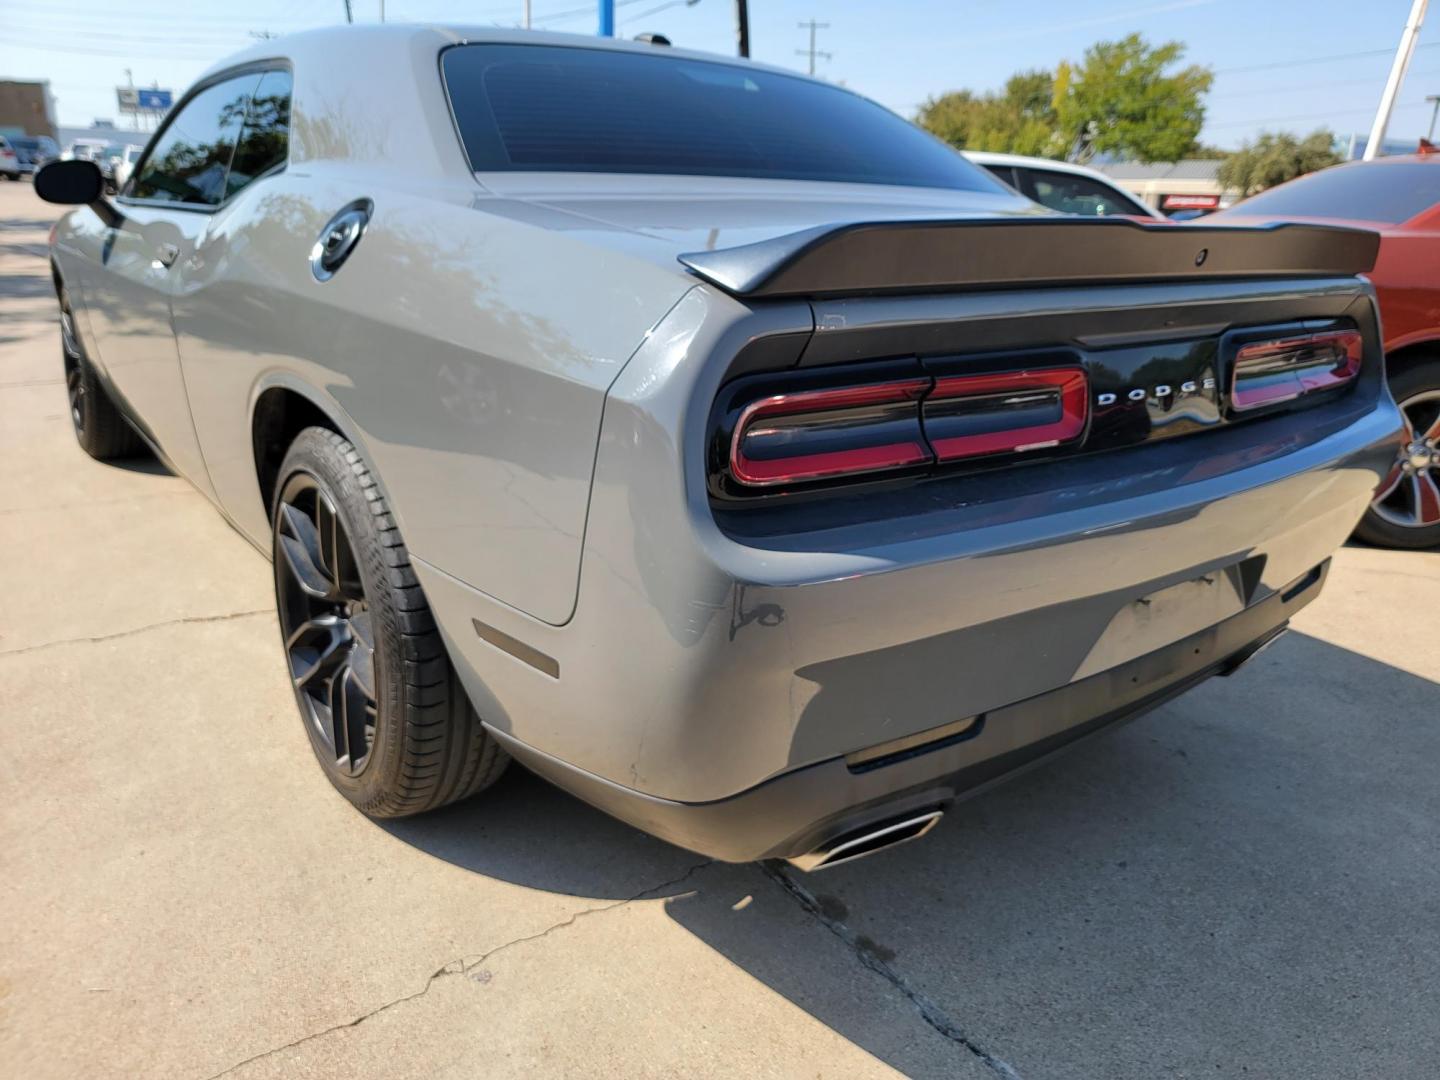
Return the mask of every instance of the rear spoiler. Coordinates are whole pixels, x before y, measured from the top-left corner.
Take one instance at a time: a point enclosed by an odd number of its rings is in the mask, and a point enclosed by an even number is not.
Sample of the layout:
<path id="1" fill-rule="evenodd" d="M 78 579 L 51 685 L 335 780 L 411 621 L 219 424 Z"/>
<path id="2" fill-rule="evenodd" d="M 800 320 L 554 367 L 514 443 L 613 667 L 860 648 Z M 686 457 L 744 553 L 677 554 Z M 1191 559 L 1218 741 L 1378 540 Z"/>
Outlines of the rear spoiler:
<path id="1" fill-rule="evenodd" d="M 1374 232 L 1333 226 L 1279 223 L 1256 226 L 1145 224 L 1131 219 L 1039 216 L 999 220 L 992 218 L 856 223 L 822 226 L 748 245 L 679 255 L 679 261 L 697 275 L 736 296 L 760 298 L 1070 284 L 1203 279 L 1350 276 L 1372 270 L 1381 238 Z"/>

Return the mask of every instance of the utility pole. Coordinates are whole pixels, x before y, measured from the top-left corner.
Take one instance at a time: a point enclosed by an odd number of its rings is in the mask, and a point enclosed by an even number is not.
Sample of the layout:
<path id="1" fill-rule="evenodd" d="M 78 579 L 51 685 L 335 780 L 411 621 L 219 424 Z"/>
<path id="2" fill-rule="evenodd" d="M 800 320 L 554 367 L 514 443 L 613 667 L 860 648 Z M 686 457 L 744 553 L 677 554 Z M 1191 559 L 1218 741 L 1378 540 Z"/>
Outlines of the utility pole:
<path id="1" fill-rule="evenodd" d="M 353 23 L 353 15 L 351 5 L 351 0 L 343 0 L 343 3 L 347 24 Z"/>
<path id="2" fill-rule="evenodd" d="M 614 37 L 615 31 L 615 0 L 599 0 L 599 16 L 598 35 L 604 37 Z"/>
<path id="3" fill-rule="evenodd" d="M 1434 141 L 1437 116 L 1440 116 L 1440 95 L 1431 95 L 1426 98 L 1426 103 L 1433 103 L 1434 107 L 1432 111 L 1432 116 L 1427 137 L 1427 141 Z"/>
<path id="4" fill-rule="evenodd" d="M 736 0 L 737 33 L 738 45 L 738 56 L 748 59 L 750 52 L 748 9 L 748 0 Z"/>
<path id="5" fill-rule="evenodd" d="M 1363 155 L 1364 160 L 1372 160 L 1379 156 L 1394 104 L 1409 65 L 1418 35 L 1425 16 L 1428 0 L 1413 0 L 1412 8 L 1402 33 L 1395 57 Z"/>
<path id="6" fill-rule="evenodd" d="M 524 16 L 523 27 L 528 30 L 532 28 L 531 14 L 532 0 L 524 0 Z"/>
<path id="7" fill-rule="evenodd" d="M 379 21 L 384 24 L 385 21 L 385 0 L 379 0 Z"/>
<path id="8" fill-rule="evenodd" d="M 818 29 L 828 29 L 831 24 L 818 22 L 812 18 L 807 22 L 798 23 L 799 28 L 809 30 L 809 46 L 808 50 L 795 49 L 797 55 L 808 56 L 808 74 L 814 77 L 816 69 L 816 56 L 822 57 L 827 60 L 833 59 L 833 54 L 816 49 L 816 34 Z"/>

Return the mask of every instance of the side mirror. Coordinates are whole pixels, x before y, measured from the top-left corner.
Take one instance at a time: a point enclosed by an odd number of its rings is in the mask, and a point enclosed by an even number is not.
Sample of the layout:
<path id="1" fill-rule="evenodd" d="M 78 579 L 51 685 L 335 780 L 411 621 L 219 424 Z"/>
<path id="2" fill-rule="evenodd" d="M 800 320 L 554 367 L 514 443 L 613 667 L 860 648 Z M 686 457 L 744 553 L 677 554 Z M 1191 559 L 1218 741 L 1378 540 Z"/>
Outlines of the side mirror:
<path id="1" fill-rule="evenodd" d="M 34 175 L 34 191 L 42 200 L 52 203 L 66 205 L 90 205 L 101 199 L 104 193 L 104 180 L 100 169 L 94 162 L 82 160 L 60 160 L 47 163 Z"/>
<path id="2" fill-rule="evenodd" d="M 125 218 L 105 197 L 105 179 L 98 165 L 90 160 L 52 160 L 37 171 L 33 181 L 36 194 L 44 201 L 64 205 L 86 205 L 91 207 L 108 228 L 118 228 Z"/>

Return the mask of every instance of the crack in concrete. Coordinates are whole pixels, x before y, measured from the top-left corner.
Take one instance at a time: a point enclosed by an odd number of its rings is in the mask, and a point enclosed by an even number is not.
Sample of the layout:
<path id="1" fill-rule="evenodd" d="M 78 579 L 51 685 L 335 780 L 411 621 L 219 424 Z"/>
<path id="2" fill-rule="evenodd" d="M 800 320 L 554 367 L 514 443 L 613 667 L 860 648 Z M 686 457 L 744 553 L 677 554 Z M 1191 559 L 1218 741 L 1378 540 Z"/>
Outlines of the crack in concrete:
<path id="1" fill-rule="evenodd" d="M 262 1051 L 204 1079 L 218 1080 L 248 1065 L 334 1033 L 354 1028 L 375 1016 L 397 1006 L 425 996 L 439 979 L 454 975 L 463 976 L 494 956 L 513 947 L 538 940 L 571 926 L 584 916 L 611 911 L 665 890 L 677 887 L 714 862 L 708 859 L 691 867 L 678 877 L 644 889 L 624 899 L 574 912 L 567 918 L 533 934 L 523 936 L 501 944 L 477 956 L 462 956 L 447 962 L 428 976 L 423 986 L 413 992 L 388 1001 L 352 1019 L 300 1037 L 282 1045 Z"/>
<path id="2" fill-rule="evenodd" d="M 274 615 L 274 608 L 262 609 L 207 616 L 190 616 L 171 619 L 105 635 L 61 639 L 13 649 L 0 650 L 0 657 L 15 656 L 71 644 L 98 643 L 133 636 L 164 627 L 183 624 L 220 622 L 263 615 Z"/>
<path id="3" fill-rule="evenodd" d="M 1021 1080 L 1019 1073 L 1009 1064 L 983 1048 L 946 1015 L 941 1007 L 922 992 L 914 987 L 877 952 L 873 944 L 859 936 L 843 922 L 827 914 L 816 897 L 772 862 L 760 863 L 760 870 L 801 906 L 803 910 L 846 945 L 862 965 L 883 978 L 912 1003 L 925 1023 L 942 1036 L 976 1057 L 998 1075 L 1010 1080 Z"/>

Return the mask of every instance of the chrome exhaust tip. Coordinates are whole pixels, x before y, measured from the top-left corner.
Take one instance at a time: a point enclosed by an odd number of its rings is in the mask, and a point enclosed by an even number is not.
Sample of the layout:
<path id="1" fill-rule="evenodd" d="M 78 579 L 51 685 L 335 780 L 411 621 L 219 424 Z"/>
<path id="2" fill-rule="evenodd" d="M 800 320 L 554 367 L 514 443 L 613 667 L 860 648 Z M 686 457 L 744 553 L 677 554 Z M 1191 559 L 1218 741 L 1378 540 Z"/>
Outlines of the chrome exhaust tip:
<path id="1" fill-rule="evenodd" d="M 943 810 L 936 809 L 916 815 L 911 815 L 843 834 L 809 853 L 788 858 L 786 862 L 802 871 L 811 872 L 849 862 L 921 837 L 931 830 L 943 815 Z"/>

